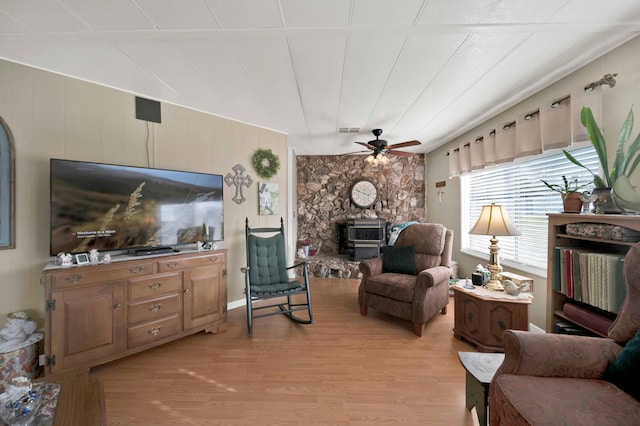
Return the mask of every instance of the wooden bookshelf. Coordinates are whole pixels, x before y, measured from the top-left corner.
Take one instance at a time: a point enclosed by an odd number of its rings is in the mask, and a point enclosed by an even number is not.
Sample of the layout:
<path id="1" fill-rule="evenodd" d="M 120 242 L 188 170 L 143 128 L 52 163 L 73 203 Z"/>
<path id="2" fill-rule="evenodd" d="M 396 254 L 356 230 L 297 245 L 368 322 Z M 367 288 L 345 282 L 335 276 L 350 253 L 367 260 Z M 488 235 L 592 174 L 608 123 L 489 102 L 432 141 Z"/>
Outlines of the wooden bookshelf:
<path id="1" fill-rule="evenodd" d="M 548 257 L 547 280 L 547 309 L 546 332 L 554 332 L 554 324 L 559 321 L 572 323 L 595 334 L 603 336 L 604 334 L 576 321 L 568 318 L 563 314 L 563 305 L 574 300 L 561 292 L 553 289 L 553 281 L 555 272 L 553 259 L 555 247 L 562 247 L 596 251 L 600 253 L 624 255 L 635 242 L 629 241 L 623 241 L 592 237 L 570 235 L 565 232 L 567 224 L 584 223 L 606 224 L 623 227 L 640 232 L 640 216 L 634 215 L 605 215 L 583 214 L 548 214 Z M 579 303 L 581 307 L 610 318 L 616 314 L 604 312 L 600 309 L 585 303 Z"/>

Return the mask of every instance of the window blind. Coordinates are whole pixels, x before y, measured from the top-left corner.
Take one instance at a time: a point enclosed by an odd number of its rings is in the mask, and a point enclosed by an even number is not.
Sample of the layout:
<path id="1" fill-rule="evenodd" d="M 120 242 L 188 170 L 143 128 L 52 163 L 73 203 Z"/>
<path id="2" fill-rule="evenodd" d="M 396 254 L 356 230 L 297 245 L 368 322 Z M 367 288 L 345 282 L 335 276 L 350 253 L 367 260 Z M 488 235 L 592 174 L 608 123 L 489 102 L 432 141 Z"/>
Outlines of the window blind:
<path id="1" fill-rule="evenodd" d="M 494 203 L 504 206 L 516 227 L 520 230 L 522 235 L 517 237 L 498 237 L 501 261 L 507 260 L 521 265 L 543 270 L 547 269 L 547 244 L 548 222 L 547 213 L 561 212 L 563 208 L 560 194 L 550 190 L 542 183 L 541 178 L 550 183 L 562 184 L 562 174 L 571 179 L 577 178 L 580 185 L 592 182 L 592 176 L 588 171 L 573 164 L 560 152 L 530 160 L 498 166 L 461 176 L 462 204 L 461 233 L 462 248 L 488 255 L 489 236 L 469 235 L 468 231 L 472 228 L 480 214 L 483 205 Z M 575 158 L 595 172 L 599 169 L 599 160 L 592 145 L 570 151 Z"/>

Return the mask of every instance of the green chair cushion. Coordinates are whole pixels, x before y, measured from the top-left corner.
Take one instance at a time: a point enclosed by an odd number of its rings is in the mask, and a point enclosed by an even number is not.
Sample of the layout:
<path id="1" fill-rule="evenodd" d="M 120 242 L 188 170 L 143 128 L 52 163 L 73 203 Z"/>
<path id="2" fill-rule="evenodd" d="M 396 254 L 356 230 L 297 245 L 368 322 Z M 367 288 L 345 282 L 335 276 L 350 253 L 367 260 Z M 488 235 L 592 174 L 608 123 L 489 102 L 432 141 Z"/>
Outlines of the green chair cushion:
<path id="1" fill-rule="evenodd" d="M 387 272 L 411 275 L 416 275 L 415 254 L 414 248 L 411 246 L 389 246 L 384 248 L 383 255 L 383 272 Z"/>
<path id="2" fill-rule="evenodd" d="M 280 294 L 285 295 L 289 293 L 293 293 L 303 289 L 304 287 L 300 282 L 295 280 L 293 281 L 285 282 L 273 284 L 257 285 L 250 285 L 252 295 L 273 295 Z"/>
<path id="3" fill-rule="evenodd" d="M 260 237 L 253 235 L 248 235 L 248 263 L 250 268 L 249 273 L 251 284 L 259 286 L 286 283 L 289 281 L 287 270 L 286 257 L 284 247 L 284 239 L 282 234 L 277 234 L 270 237 Z"/>

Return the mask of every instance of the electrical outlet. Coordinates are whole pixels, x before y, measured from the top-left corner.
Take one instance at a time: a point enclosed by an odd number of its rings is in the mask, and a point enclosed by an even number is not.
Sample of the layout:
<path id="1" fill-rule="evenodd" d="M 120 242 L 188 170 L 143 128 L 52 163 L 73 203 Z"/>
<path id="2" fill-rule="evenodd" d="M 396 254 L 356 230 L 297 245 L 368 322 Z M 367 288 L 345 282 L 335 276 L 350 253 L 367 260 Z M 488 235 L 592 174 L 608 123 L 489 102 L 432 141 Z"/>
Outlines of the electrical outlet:
<path id="1" fill-rule="evenodd" d="M 46 360 L 46 355 L 42 354 L 40 355 L 39 356 L 39 366 L 45 366 Z"/>

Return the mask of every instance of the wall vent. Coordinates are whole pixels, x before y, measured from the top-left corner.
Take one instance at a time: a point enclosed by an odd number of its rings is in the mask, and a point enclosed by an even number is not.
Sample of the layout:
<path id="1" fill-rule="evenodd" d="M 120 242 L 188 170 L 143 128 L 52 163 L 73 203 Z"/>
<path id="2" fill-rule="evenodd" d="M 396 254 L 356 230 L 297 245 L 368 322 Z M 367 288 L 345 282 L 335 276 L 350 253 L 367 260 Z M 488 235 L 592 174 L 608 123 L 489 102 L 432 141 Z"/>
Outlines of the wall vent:
<path id="1" fill-rule="evenodd" d="M 339 134 L 356 133 L 360 133 L 360 128 L 358 127 L 338 127 L 337 129 L 337 133 Z"/>

